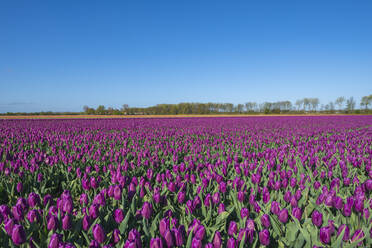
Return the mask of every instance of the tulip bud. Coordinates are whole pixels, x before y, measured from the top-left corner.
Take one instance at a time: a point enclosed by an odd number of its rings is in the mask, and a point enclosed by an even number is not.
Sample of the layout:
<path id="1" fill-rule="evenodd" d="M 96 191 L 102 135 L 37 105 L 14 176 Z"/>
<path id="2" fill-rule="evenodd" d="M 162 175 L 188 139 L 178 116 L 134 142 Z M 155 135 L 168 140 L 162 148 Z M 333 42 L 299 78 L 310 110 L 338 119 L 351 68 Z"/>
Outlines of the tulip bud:
<path id="1" fill-rule="evenodd" d="M 4 224 L 4 228 L 9 236 L 13 235 L 12 234 L 13 228 L 15 224 L 13 220 L 14 219 L 9 219 L 5 221 Z"/>
<path id="2" fill-rule="evenodd" d="M 160 219 L 159 226 L 159 231 L 161 236 L 164 237 L 167 230 L 169 230 L 169 220 L 165 218 L 164 217 L 161 221 Z"/>
<path id="3" fill-rule="evenodd" d="M 271 224 L 270 220 L 269 215 L 265 214 L 261 217 L 261 222 L 264 227 L 268 228 L 272 225 Z"/>
<path id="4" fill-rule="evenodd" d="M 236 246 L 236 240 L 232 237 L 228 239 L 227 244 L 227 248 L 235 248 Z"/>
<path id="5" fill-rule="evenodd" d="M 82 223 L 83 230 L 86 231 L 89 229 L 90 225 L 90 219 L 88 215 L 84 215 Z"/>
<path id="6" fill-rule="evenodd" d="M 293 208 L 292 213 L 292 215 L 300 221 L 302 216 L 302 212 L 301 209 L 296 207 L 297 208 Z"/>
<path id="7" fill-rule="evenodd" d="M 229 235 L 232 236 L 237 232 L 237 226 L 236 222 L 232 221 L 230 221 L 228 232 Z"/>
<path id="8" fill-rule="evenodd" d="M 71 228 L 71 220 L 69 214 L 67 214 L 63 217 L 62 222 L 62 226 L 63 230 L 67 230 Z"/>
<path id="9" fill-rule="evenodd" d="M 163 248 L 162 240 L 161 239 L 157 237 L 158 238 L 152 238 L 150 242 L 150 248 Z M 125 245 L 124 247 L 126 247 Z"/>
<path id="10" fill-rule="evenodd" d="M 214 236 L 213 243 L 213 247 L 216 248 L 221 248 L 222 246 L 222 240 L 220 232 L 216 231 Z"/>
<path id="11" fill-rule="evenodd" d="M 104 243 L 106 237 L 103 229 L 100 224 L 96 224 L 93 228 L 92 230 L 94 239 L 99 243 L 101 244 Z"/>
<path id="12" fill-rule="evenodd" d="M 26 235 L 23 226 L 16 224 L 13 228 L 11 237 L 14 244 L 19 245 L 20 245 L 26 242 Z"/>
<path id="13" fill-rule="evenodd" d="M 174 228 L 172 230 L 173 236 L 174 234 L 175 244 L 177 246 L 182 246 L 184 242 L 183 233 L 183 232 L 181 228 L 178 229 Z"/>
<path id="14" fill-rule="evenodd" d="M 186 196 L 185 192 L 181 191 L 180 191 L 177 196 L 177 199 L 180 204 L 182 204 L 185 200 L 185 196 Z"/>
<path id="15" fill-rule="evenodd" d="M 55 233 L 53 234 L 52 235 L 49 242 L 48 248 L 58 248 L 60 244 L 61 240 L 60 235 Z"/>
<path id="16" fill-rule="evenodd" d="M 174 242 L 173 241 L 173 236 L 170 230 L 166 230 L 165 235 L 164 233 L 164 238 L 166 242 L 167 247 L 170 248 L 168 247 L 173 247 Z"/>
<path id="17" fill-rule="evenodd" d="M 314 210 L 312 214 L 312 223 L 315 225 L 319 227 L 322 225 L 323 221 L 323 218 L 322 220 L 323 216 L 322 213 L 318 212 L 320 211 Z"/>
<path id="18" fill-rule="evenodd" d="M 114 199 L 117 200 L 121 200 L 122 195 L 122 191 L 120 187 L 121 186 L 116 185 L 114 188 Z"/>
<path id="19" fill-rule="evenodd" d="M 270 244 L 270 234 L 268 230 L 266 229 L 262 230 L 259 234 L 259 238 L 260 242 L 262 245 L 267 246 Z"/>
<path id="20" fill-rule="evenodd" d="M 195 234 L 195 237 L 200 240 L 202 241 L 204 239 L 205 233 L 205 227 L 203 225 L 199 225 Z"/>
<path id="21" fill-rule="evenodd" d="M 141 208 L 141 213 L 142 217 L 146 219 L 150 219 L 152 212 L 152 206 L 149 202 L 145 202 L 143 205 L 142 210 Z"/>
<path id="22" fill-rule="evenodd" d="M 122 209 L 116 209 L 114 212 L 114 218 L 116 222 L 116 223 L 120 224 L 124 219 L 124 213 Z"/>
<path id="23" fill-rule="evenodd" d="M 17 192 L 20 193 L 23 189 L 23 184 L 20 182 L 18 182 L 16 188 Z"/>
<path id="24" fill-rule="evenodd" d="M 288 220 L 288 210 L 285 208 L 283 209 L 279 212 L 279 217 L 278 215 L 279 220 L 283 223 L 286 223 Z"/>
<path id="25" fill-rule="evenodd" d="M 279 214 L 280 210 L 279 203 L 275 201 L 274 200 L 271 204 L 271 212 L 277 215 Z"/>
<path id="26" fill-rule="evenodd" d="M 319 229 L 321 230 L 320 231 L 319 235 L 320 241 L 324 244 L 329 244 L 331 239 L 331 235 L 329 227 L 323 227 Z"/>
<path id="27" fill-rule="evenodd" d="M 345 228 L 344 236 L 343 237 L 343 241 L 348 241 L 350 236 L 350 231 L 347 225 L 343 224 L 338 228 L 338 237 Z"/>

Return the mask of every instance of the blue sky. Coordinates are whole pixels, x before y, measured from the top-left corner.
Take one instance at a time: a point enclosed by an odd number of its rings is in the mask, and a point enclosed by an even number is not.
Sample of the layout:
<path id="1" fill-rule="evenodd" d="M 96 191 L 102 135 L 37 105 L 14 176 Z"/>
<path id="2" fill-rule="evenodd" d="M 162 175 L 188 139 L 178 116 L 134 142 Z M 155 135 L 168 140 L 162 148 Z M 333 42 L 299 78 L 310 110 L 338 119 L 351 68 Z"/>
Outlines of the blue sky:
<path id="1" fill-rule="evenodd" d="M 362 96 L 372 94 L 372 1 L 367 0 L 307 1 L 217 1 L 173 1 L 37 1 L 5 0 L 0 2 L 0 112 L 15 111 L 80 111 L 85 104 L 94 107 L 100 105 L 119 107 L 126 102 L 131 106 L 148 106 L 161 103 L 198 102 L 229 102 L 236 103 L 287 100 L 293 101 L 305 97 L 319 97 L 322 103 L 328 103 L 339 96 L 354 97 L 358 102 Z"/>

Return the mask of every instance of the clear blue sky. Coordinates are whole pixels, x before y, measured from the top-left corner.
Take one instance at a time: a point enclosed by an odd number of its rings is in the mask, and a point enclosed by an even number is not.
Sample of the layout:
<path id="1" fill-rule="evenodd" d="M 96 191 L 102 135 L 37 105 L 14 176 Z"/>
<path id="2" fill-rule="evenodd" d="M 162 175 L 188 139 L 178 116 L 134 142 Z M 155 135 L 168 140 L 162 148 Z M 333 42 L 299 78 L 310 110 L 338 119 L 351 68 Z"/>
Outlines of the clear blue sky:
<path id="1" fill-rule="evenodd" d="M 354 97 L 358 103 L 362 96 L 372 94 L 372 0 L 300 1 L 232 1 L 175 0 L 163 1 L 58 1 L 2 0 L 0 4 L 0 112 L 15 111 L 80 111 L 85 104 L 95 107 L 101 104 L 118 108 L 124 103 L 134 106 L 147 106 L 160 103 L 199 102 L 229 102 L 236 103 L 287 100 L 293 101 L 305 97 L 319 97 L 322 103 L 327 103 L 339 96 Z"/>

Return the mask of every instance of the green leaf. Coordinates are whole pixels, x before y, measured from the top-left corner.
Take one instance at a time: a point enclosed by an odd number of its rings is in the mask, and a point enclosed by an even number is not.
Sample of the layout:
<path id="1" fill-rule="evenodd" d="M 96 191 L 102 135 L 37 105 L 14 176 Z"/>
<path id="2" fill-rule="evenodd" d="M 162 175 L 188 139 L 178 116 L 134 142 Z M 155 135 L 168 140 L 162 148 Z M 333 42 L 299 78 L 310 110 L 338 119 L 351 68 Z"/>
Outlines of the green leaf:
<path id="1" fill-rule="evenodd" d="M 122 235 L 123 234 L 124 234 L 127 228 L 128 222 L 131 214 L 131 210 L 129 210 L 126 215 L 126 216 L 121 224 L 120 223 L 119 230 Z"/>
<path id="2" fill-rule="evenodd" d="M 186 247 L 191 247 L 192 239 L 193 231 L 195 227 L 193 227 L 192 230 L 191 229 L 187 240 Z"/>

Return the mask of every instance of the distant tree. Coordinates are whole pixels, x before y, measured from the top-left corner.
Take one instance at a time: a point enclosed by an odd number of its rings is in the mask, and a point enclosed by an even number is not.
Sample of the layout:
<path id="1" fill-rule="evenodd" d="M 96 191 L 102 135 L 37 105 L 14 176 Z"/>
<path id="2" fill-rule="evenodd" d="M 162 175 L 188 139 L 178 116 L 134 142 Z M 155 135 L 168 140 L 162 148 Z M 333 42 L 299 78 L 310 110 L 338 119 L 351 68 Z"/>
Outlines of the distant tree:
<path id="1" fill-rule="evenodd" d="M 335 110 L 334 103 L 331 101 L 329 104 L 329 110 L 332 112 L 336 111 Z"/>
<path id="2" fill-rule="evenodd" d="M 355 101 L 353 97 L 350 97 L 346 102 L 346 108 L 349 113 L 352 113 L 350 112 L 354 111 L 356 103 L 355 102 Z"/>
<path id="3" fill-rule="evenodd" d="M 234 105 L 231 103 L 225 103 L 226 109 L 227 112 L 232 113 L 234 109 Z"/>
<path id="4" fill-rule="evenodd" d="M 367 111 L 368 110 L 368 106 L 372 104 L 372 94 L 368 96 L 363 96 L 360 104 L 363 108 L 363 105 Z"/>
<path id="5" fill-rule="evenodd" d="M 338 105 L 338 109 L 341 110 L 343 106 L 343 104 L 345 101 L 345 97 L 341 96 L 342 97 L 338 97 L 335 102 L 336 105 Z"/>
<path id="6" fill-rule="evenodd" d="M 242 104 L 237 104 L 236 109 L 238 113 L 242 113 L 244 109 L 244 105 Z"/>
<path id="7" fill-rule="evenodd" d="M 310 99 L 308 98 L 304 98 L 303 100 L 304 110 L 309 110 L 310 108 Z"/>
<path id="8" fill-rule="evenodd" d="M 104 105 L 99 105 L 96 110 L 95 112 L 97 113 L 95 114 L 102 115 L 106 114 L 106 110 Z"/>
<path id="9" fill-rule="evenodd" d="M 319 104 L 319 99 L 317 98 L 310 98 L 309 100 L 312 107 L 312 109 L 314 112 L 317 108 Z"/>
<path id="10" fill-rule="evenodd" d="M 129 107 L 129 105 L 127 104 L 123 104 L 121 108 L 122 109 L 120 109 L 123 114 L 127 114 Z"/>
<path id="11" fill-rule="evenodd" d="M 249 102 L 245 103 L 245 108 L 247 112 L 252 112 L 256 109 L 257 105 L 255 102 Z"/>
<path id="12" fill-rule="evenodd" d="M 85 105 L 83 108 L 85 114 L 90 115 L 95 114 L 95 112 L 94 108 L 91 108 Z"/>
<path id="13" fill-rule="evenodd" d="M 304 103 L 303 99 L 300 99 L 296 101 L 295 104 L 297 107 L 298 112 L 302 107 Z"/>

